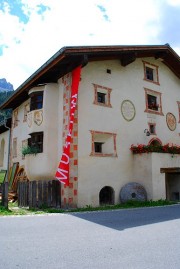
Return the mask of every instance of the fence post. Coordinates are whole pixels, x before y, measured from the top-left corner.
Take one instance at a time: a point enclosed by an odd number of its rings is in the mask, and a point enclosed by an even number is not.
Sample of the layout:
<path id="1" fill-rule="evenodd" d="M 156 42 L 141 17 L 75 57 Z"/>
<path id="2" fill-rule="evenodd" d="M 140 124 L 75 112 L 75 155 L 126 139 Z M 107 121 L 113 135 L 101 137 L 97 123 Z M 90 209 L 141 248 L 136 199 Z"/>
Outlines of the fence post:
<path id="1" fill-rule="evenodd" d="M 3 206 L 7 209 L 8 209 L 8 182 L 4 182 L 3 186 L 2 199 Z"/>

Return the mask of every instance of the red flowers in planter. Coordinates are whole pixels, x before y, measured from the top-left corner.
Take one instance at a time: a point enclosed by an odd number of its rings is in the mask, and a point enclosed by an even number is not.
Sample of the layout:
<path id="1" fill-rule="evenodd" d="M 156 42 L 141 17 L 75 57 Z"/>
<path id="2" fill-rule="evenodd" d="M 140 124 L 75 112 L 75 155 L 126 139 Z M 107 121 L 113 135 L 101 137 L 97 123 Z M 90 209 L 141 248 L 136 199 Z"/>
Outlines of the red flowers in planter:
<path id="1" fill-rule="evenodd" d="M 132 144 L 130 148 L 133 154 L 137 154 L 153 152 L 162 153 L 163 153 L 180 154 L 180 146 L 175 145 L 171 144 L 167 143 L 169 144 L 161 145 L 149 145 L 139 144 L 136 146 Z"/>

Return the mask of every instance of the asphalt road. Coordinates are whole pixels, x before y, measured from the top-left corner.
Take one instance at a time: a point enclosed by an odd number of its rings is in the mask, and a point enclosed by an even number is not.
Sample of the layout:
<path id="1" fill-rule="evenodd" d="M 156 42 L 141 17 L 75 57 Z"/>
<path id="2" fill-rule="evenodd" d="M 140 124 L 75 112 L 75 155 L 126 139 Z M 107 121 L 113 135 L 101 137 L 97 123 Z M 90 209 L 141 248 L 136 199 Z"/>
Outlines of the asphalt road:
<path id="1" fill-rule="evenodd" d="M 20 216 L 0 217 L 0 269 L 37 269 L 67 269 L 132 269 L 162 269 L 169 269 L 180 268 L 180 205 L 164 207 L 123 210 L 103 212 L 67 214 L 55 214 L 39 216 Z"/>

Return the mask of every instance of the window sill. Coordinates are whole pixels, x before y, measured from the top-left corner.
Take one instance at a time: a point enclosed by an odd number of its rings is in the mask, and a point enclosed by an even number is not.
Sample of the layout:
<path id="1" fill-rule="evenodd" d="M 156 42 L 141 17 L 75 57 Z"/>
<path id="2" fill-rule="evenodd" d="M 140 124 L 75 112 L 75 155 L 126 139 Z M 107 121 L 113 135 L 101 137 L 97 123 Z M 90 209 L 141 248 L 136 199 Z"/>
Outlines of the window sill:
<path id="1" fill-rule="evenodd" d="M 145 109 L 144 113 L 145 111 L 147 113 L 154 114 L 164 116 L 163 112 L 162 111 L 158 111 L 149 109 Z"/>
<path id="2" fill-rule="evenodd" d="M 112 108 L 112 105 L 110 104 L 106 104 L 97 102 L 93 102 L 94 106 L 95 105 L 106 107 Z"/>
<path id="3" fill-rule="evenodd" d="M 160 83 L 157 81 L 155 81 L 144 78 L 144 81 L 146 81 L 157 85 L 160 86 Z"/>
<path id="4" fill-rule="evenodd" d="M 99 157 L 117 157 L 117 153 L 106 154 L 100 153 L 91 152 L 90 156 Z"/>

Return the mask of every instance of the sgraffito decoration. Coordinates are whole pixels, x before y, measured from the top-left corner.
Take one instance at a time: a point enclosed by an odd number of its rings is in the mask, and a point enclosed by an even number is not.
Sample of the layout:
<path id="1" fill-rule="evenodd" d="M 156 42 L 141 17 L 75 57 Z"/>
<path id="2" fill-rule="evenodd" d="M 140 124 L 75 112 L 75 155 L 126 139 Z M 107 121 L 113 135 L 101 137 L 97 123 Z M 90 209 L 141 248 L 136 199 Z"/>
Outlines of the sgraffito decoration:
<path id="1" fill-rule="evenodd" d="M 176 128 L 176 119 L 174 115 L 172 113 L 168 112 L 166 115 L 166 121 L 168 128 L 172 131 L 174 131 Z"/>
<path id="2" fill-rule="evenodd" d="M 135 111 L 135 107 L 133 103 L 129 100 L 124 100 L 121 105 L 121 111 L 123 118 L 127 121 L 132 121 L 134 118 L 136 113 Z"/>
<path id="3" fill-rule="evenodd" d="M 41 110 L 37 111 L 35 111 L 34 114 L 34 123 L 38 125 L 39 126 L 42 124 L 43 120 L 43 111 Z"/>

